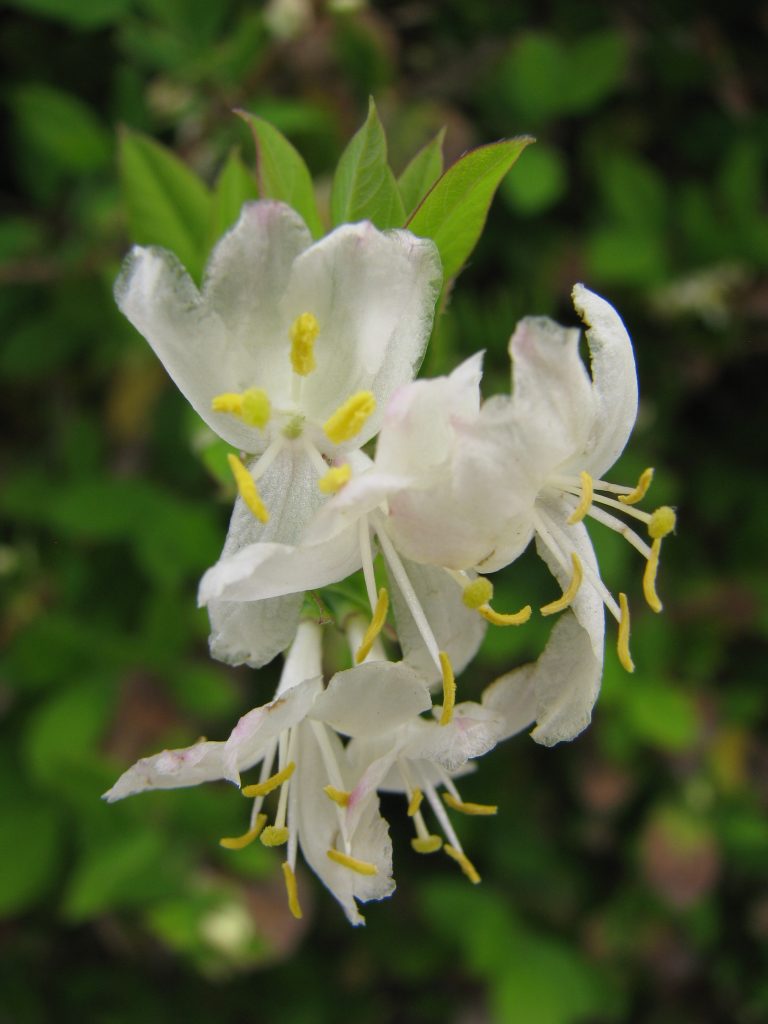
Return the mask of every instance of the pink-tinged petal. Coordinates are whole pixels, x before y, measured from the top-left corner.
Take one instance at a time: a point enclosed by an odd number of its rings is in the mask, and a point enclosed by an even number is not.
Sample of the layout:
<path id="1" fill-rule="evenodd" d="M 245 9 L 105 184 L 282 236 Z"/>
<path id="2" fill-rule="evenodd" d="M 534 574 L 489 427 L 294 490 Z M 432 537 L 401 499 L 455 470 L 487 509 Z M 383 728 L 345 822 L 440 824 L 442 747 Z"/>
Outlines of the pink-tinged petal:
<path id="1" fill-rule="evenodd" d="M 123 773 L 111 789 L 103 795 L 103 799 L 110 803 L 147 790 L 182 788 L 225 778 L 226 772 L 224 765 L 224 742 L 201 741 L 190 747 L 164 751 L 141 759 Z"/>
<path id="2" fill-rule="evenodd" d="M 432 703 L 428 687 L 417 672 L 405 664 L 382 661 L 373 661 L 336 674 L 329 683 L 327 689 L 315 700 L 310 717 L 325 722 L 344 735 L 362 737 L 386 733 L 419 715 L 430 708 Z"/>
<path id="3" fill-rule="evenodd" d="M 413 760 L 425 761 L 442 766 L 449 774 L 459 770 L 468 760 L 482 755 L 494 747 L 499 739 L 504 722 L 495 710 L 485 708 L 473 702 L 464 702 L 455 706 L 453 717 L 447 725 L 441 725 L 434 721 L 419 720 L 411 727 L 410 736 L 401 749 L 401 756 Z"/>

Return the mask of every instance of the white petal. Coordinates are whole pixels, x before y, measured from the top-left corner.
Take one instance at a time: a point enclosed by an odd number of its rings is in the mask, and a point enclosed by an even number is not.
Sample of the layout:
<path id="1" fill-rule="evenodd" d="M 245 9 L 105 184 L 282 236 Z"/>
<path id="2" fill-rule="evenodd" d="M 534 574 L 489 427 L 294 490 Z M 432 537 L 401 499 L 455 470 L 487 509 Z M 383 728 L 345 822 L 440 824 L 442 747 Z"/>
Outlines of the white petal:
<path id="1" fill-rule="evenodd" d="M 259 601 L 248 601 L 244 602 L 213 600 L 207 606 L 211 627 L 209 646 L 211 656 L 220 661 L 236 666 L 246 664 L 255 669 L 267 664 L 288 647 L 295 635 L 304 598 L 302 593 Z"/>
<path id="2" fill-rule="evenodd" d="M 131 795 L 148 790 L 182 788 L 227 777 L 224 765 L 224 742 L 203 741 L 186 748 L 163 751 L 155 755 L 141 759 L 122 774 L 115 784 L 102 798 L 111 803 Z"/>
<path id="3" fill-rule="evenodd" d="M 435 303 L 442 279 L 435 244 L 401 230 L 381 233 L 368 222 L 339 227 L 296 259 L 284 304 L 288 321 L 307 311 L 315 315 L 321 328 L 315 344 L 316 370 L 304 379 L 302 405 L 310 416 L 321 423 L 352 394 L 362 390 L 372 390 L 378 406 L 352 444 L 357 448 L 378 431 L 385 404 L 395 388 L 414 377 L 430 335 Z"/>
<path id="4" fill-rule="evenodd" d="M 428 688 L 421 677 L 410 667 L 402 663 L 374 661 L 337 673 L 313 705 L 311 717 L 325 722 L 342 734 L 350 736 L 368 736 L 386 733 L 430 708 L 432 703 Z"/>
<path id="5" fill-rule="evenodd" d="M 535 684 L 536 663 L 520 667 L 505 674 L 498 678 L 485 689 L 482 696 L 482 706 L 501 716 L 504 725 L 497 741 L 504 740 L 524 730 L 536 721 L 538 703 Z"/>
<path id="6" fill-rule="evenodd" d="M 595 477 L 600 477 L 610 468 L 624 449 L 636 421 L 638 400 L 636 369 L 631 341 L 621 318 L 610 304 L 581 284 L 576 284 L 572 294 L 575 308 L 588 328 L 586 334 L 591 356 L 595 412 L 594 426 L 586 448 L 587 461 L 584 467 Z"/>
<path id="7" fill-rule="evenodd" d="M 480 756 L 493 748 L 500 737 L 503 721 L 497 712 L 472 702 L 464 702 L 455 706 L 452 720 L 446 725 L 421 720 L 412 724 L 409 740 L 401 747 L 401 757 L 439 764 L 449 772 L 454 772 L 463 766 L 468 759 Z"/>

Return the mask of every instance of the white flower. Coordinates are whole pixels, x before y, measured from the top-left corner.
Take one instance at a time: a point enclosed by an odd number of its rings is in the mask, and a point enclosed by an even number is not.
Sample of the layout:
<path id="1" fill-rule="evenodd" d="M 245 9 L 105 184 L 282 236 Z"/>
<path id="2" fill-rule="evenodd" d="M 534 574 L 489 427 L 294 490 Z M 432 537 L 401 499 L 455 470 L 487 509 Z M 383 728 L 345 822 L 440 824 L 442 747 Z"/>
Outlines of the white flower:
<path id="1" fill-rule="evenodd" d="M 242 717 L 226 742 L 202 742 L 181 750 L 167 751 L 141 760 L 125 772 L 104 796 L 109 803 L 146 790 L 184 787 L 224 778 L 240 785 L 240 774 L 260 763 L 259 781 L 241 788 L 244 795 L 253 799 L 249 828 L 242 836 L 220 840 L 228 849 L 240 849 L 259 838 L 267 846 L 287 846 L 283 870 L 291 913 L 301 917 L 295 874 L 297 850 L 334 895 L 353 924 L 364 923 L 355 902 L 387 897 L 394 889 L 388 828 L 374 800 L 350 823 L 345 810 L 353 784 L 353 772 L 336 731 L 367 737 L 389 732 L 431 707 L 428 688 L 410 667 L 373 661 L 334 675 L 325 691 L 322 686 L 320 629 L 314 622 L 301 622 L 295 641 L 288 653 L 275 699 Z M 266 796 L 280 790 L 274 822 L 269 826 L 263 808 Z"/>
<path id="2" fill-rule="evenodd" d="M 229 458 L 241 497 L 234 511 L 225 555 L 258 540 L 287 544 L 296 543 L 309 516 L 350 476 L 350 456 L 378 432 L 384 405 L 394 389 L 412 378 L 428 340 L 441 274 L 435 245 L 404 230 L 380 232 L 369 223 L 342 226 L 315 244 L 299 215 L 281 202 L 263 201 L 246 204 L 237 224 L 215 247 L 199 290 L 172 254 L 159 248 L 133 248 L 114 289 L 119 308 L 147 339 L 190 404 L 220 437 L 253 458 L 245 463 L 233 455 Z M 302 599 L 297 595 L 254 606 L 212 606 L 212 652 L 221 659 L 261 666 L 286 646 L 295 631 Z"/>

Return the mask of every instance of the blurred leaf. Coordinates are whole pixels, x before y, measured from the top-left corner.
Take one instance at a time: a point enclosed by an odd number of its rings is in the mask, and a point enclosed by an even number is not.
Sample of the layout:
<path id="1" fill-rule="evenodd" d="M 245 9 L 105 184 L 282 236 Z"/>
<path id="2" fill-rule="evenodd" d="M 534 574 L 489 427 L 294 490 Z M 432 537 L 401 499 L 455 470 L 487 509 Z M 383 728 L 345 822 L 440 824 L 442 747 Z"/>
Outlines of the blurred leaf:
<path id="1" fill-rule="evenodd" d="M 699 732 L 699 723 L 695 704 L 690 696 L 677 689 L 670 683 L 665 684 L 656 680 L 646 680 L 636 676 L 627 682 L 623 698 L 629 723 L 638 737 L 664 750 L 681 751 L 688 749 L 695 743 Z"/>
<path id="2" fill-rule="evenodd" d="M 398 179 L 398 186 L 407 216 L 411 213 L 443 172 L 443 142 L 446 129 L 442 128 L 410 161 Z"/>
<path id="3" fill-rule="evenodd" d="M 532 148 L 513 174 L 505 177 L 502 183 L 502 195 L 515 210 L 530 215 L 538 214 L 548 209 L 561 198 L 567 187 L 567 174 L 565 162 L 561 153 L 556 147 L 539 143 Z"/>
<path id="4" fill-rule="evenodd" d="M 230 229 L 237 221 L 244 203 L 257 198 L 258 194 L 255 181 L 250 171 L 243 163 L 237 150 L 233 148 L 214 185 L 212 200 L 210 242 L 214 243 Z"/>
<path id="5" fill-rule="evenodd" d="M 597 181 L 611 214 L 622 223 L 633 226 L 639 231 L 651 232 L 654 228 L 661 230 L 665 219 L 667 204 L 666 190 L 662 177 L 650 163 L 632 154 L 616 152 L 604 155 L 596 169 Z"/>
<path id="6" fill-rule="evenodd" d="M 33 158 L 52 164 L 54 168 L 69 174 L 85 174 L 100 171 L 108 165 L 112 148 L 111 137 L 91 109 L 76 97 L 55 88 L 40 84 L 29 84 L 17 88 L 12 94 L 11 103 L 21 138 L 32 152 Z"/>
<path id="7" fill-rule="evenodd" d="M 534 140 L 528 135 L 480 147 L 467 153 L 448 169 L 433 187 L 407 222 L 407 227 L 417 235 L 433 239 L 436 243 L 442 260 L 444 279 L 447 281 L 456 276 L 474 248 L 482 231 L 491 202 L 498 186 L 525 148 Z"/>
<path id="8" fill-rule="evenodd" d="M 387 146 L 385 134 L 372 97 L 366 121 L 353 137 L 342 154 L 334 176 L 331 197 L 331 213 L 334 226 L 368 219 L 381 229 L 403 225 L 405 213 L 397 184 L 387 162 Z"/>
<path id="9" fill-rule="evenodd" d="M 505 98 L 525 123 L 536 124 L 560 112 L 567 103 L 567 56 L 561 43 L 552 34 L 530 31 L 520 37 L 498 70 L 498 85 Z"/>
<path id="10" fill-rule="evenodd" d="M 616 31 L 606 30 L 591 33 L 576 39 L 570 43 L 567 59 L 567 87 L 564 91 L 563 100 L 570 112 L 585 112 L 597 106 L 614 91 L 624 77 L 628 58 L 628 48 L 624 37 Z"/>
<path id="11" fill-rule="evenodd" d="M 315 238 L 322 237 L 323 227 L 318 211 L 311 176 L 302 157 L 289 141 L 272 125 L 248 111 L 239 111 L 240 115 L 251 128 L 256 146 L 259 189 L 262 197 L 277 199 L 287 203 L 301 215 Z"/>
<path id="12" fill-rule="evenodd" d="M 75 3 L 70 0 L 7 0 L 9 6 L 38 15 L 51 17 L 82 29 L 96 29 L 115 21 L 126 12 L 132 0 L 79 0 Z"/>
<path id="13" fill-rule="evenodd" d="M 590 274 L 606 283 L 626 283 L 636 285 L 648 285 L 662 282 L 667 276 L 667 258 L 663 237 L 652 228 L 648 229 L 644 226 L 630 227 L 617 225 L 597 230 L 588 240 L 586 248 L 587 265 Z"/>
<path id="14" fill-rule="evenodd" d="M 122 190 L 133 240 L 140 245 L 159 245 L 172 251 L 197 282 L 201 277 L 206 253 L 212 204 L 212 199 L 206 187 L 195 174 L 169 150 L 153 140 L 136 132 L 123 128 L 120 138 L 119 153 Z"/>
<path id="15" fill-rule="evenodd" d="M 23 796 L 17 790 L 3 793 L 0 804 L 6 825 L 0 832 L 0 915 L 7 916 L 19 913 L 42 899 L 52 888 L 57 871 L 61 840 L 60 820 L 55 808 L 46 804 L 39 796 L 30 794 Z"/>

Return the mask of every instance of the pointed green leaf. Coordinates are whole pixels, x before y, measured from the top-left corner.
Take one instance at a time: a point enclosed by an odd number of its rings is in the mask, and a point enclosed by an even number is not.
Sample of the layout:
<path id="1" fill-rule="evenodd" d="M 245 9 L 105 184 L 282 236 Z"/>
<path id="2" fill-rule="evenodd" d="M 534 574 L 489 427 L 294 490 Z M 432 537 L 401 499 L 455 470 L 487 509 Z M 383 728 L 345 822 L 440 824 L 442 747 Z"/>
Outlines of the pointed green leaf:
<path id="1" fill-rule="evenodd" d="M 367 118 L 363 126 L 353 137 L 341 157 L 334 177 L 331 199 L 331 213 L 334 226 L 341 224 L 368 219 L 381 229 L 403 225 L 405 218 L 405 211 L 395 179 L 387 162 L 387 146 L 385 134 L 374 103 L 371 99 Z"/>
<path id="2" fill-rule="evenodd" d="M 442 128 L 410 161 L 398 179 L 398 185 L 406 212 L 410 214 L 416 207 L 443 172 L 443 141 L 446 129 Z"/>
<path id="3" fill-rule="evenodd" d="M 200 280 L 207 250 L 212 201 L 208 189 L 192 171 L 169 150 L 146 136 L 129 130 L 122 130 L 119 151 L 122 193 L 128 216 L 129 227 L 135 243 L 160 245 L 174 252 L 195 279 Z"/>
<path id="4" fill-rule="evenodd" d="M 455 277 L 473 250 L 483 228 L 492 199 L 498 186 L 526 146 L 535 140 L 530 136 L 522 136 L 477 148 L 464 155 L 444 173 L 405 224 L 414 234 L 434 240 L 441 255 L 445 281 Z"/>
<path id="5" fill-rule="evenodd" d="M 278 199 L 288 204 L 302 216 L 315 239 L 323 235 L 323 227 L 318 211 L 311 176 L 303 158 L 285 136 L 270 123 L 247 111 L 238 111 L 240 115 L 250 127 L 253 133 L 257 155 L 257 172 L 260 194 L 265 198 Z"/>
<path id="6" fill-rule="evenodd" d="M 254 178 L 243 162 L 237 150 L 232 149 L 214 185 L 211 216 L 210 241 L 212 245 L 217 240 L 237 222 L 243 203 L 257 198 L 258 192 Z"/>

